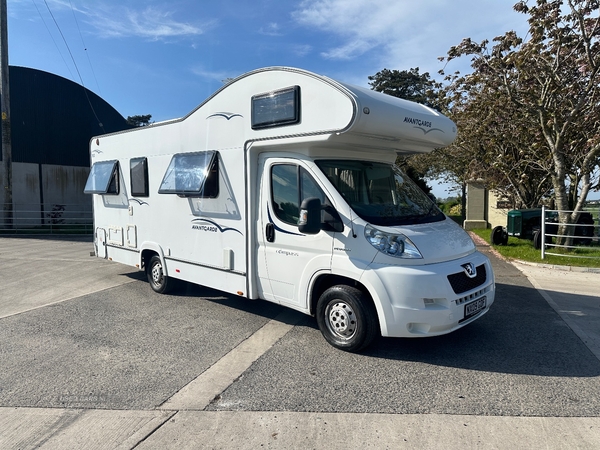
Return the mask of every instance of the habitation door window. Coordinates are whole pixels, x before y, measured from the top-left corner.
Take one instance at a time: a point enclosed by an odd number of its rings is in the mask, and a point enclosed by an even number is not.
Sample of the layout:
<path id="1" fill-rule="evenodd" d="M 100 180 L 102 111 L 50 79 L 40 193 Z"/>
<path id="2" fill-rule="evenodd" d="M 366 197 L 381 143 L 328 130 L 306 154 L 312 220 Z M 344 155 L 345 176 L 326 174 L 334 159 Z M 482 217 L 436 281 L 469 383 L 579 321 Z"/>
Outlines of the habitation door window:
<path id="1" fill-rule="evenodd" d="M 91 194 L 110 194 L 115 195 L 119 194 L 119 166 L 118 161 L 114 160 L 110 161 L 94 162 L 84 188 L 84 193 Z"/>
<path id="2" fill-rule="evenodd" d="M 141 158 L 137 158 L 131 159 L 130 164 L 131 193 L 132 196 L 141 197 L 149 197 L 148 166 L 147 158 L 143 157 Z"/>
<path id="3" fill-rule="evenodd" d="M 180 196 L 189 197 L 217 198 L 219 192 L 219 183 L 218 152 L 214 151 L 209 151 L 205 152 L 174 154 L 163 178 L 158 192 L 161 194 L 176 194 Z"/>

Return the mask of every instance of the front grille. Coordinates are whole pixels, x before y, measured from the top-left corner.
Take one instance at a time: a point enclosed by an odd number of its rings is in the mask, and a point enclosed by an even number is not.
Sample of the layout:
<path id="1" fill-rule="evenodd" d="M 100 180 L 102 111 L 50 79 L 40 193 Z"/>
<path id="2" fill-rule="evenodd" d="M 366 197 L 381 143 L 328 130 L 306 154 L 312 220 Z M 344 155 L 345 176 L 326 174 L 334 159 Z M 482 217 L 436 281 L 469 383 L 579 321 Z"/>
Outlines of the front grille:
<path id="1" fill-rule="evenodd" d="M 456 305 L 461 305 L 471 301 L 482 296 L 491 290 L 491 285 L 490 287 L 489 285 L 484 288 L 462 297 L 457 298 L 456 301 Z"/>
<path id="2" fill-rule="evenodd" d="M 485 265 L 482 264 L 476 268 L 477 274 L 474 278 L 470 278 L 463 272 L 452 274 L 447 277 L 451 285 L 453 290 L 456 294 L 460 294 L 476 288 L 484 283 L 485 283 L 487 277 Z"/>

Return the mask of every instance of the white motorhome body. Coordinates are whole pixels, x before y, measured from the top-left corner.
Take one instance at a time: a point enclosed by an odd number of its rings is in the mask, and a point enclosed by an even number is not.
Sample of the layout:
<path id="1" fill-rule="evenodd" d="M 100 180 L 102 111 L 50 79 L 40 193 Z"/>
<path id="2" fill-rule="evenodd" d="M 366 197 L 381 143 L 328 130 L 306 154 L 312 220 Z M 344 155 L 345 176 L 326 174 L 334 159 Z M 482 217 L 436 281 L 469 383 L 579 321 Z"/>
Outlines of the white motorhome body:
<path id="1" fill-rule="evenodd" d="M 456 127 L 448 118 L 425 106 L 339 82 L 303 70 L 288 68 L 266 68 L 247 73 L 228 83 L 186 117 L 132 130 L 93 138 L 90 145 L 92 168 L 84 191 L 93 194 L 96 256 L 144 269 L 154 290 L 164 293 L 177 278 L 253 299 L 266 299 L 315 316 L 325 338 L 336 347 L 353 351 L 364 347 L 378 335 L 404 337 L 429 336 L 451 332 L 482 316 L 494 301 L 495 286 L 491 265 L 461 228 L 440 213 L 433 203 L 392 166 L 398 154 L 424 152 L 450 144 L 456 136 Z"/>

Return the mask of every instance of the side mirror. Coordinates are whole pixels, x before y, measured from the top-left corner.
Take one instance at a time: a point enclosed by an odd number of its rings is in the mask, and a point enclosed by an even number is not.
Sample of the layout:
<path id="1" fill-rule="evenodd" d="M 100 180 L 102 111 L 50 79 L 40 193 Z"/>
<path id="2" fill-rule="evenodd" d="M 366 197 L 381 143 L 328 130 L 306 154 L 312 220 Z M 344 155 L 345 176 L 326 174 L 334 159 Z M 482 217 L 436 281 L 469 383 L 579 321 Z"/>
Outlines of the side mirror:
<path id="1" fill-rule="evenodd" d="M 301 233 L 308 234 L 318 234 L 321 229 L 321 204 L 320 199 L 313 197 L 302 200 L 300 208 L 300 216 L 298 222 L 298 228 Z"/>

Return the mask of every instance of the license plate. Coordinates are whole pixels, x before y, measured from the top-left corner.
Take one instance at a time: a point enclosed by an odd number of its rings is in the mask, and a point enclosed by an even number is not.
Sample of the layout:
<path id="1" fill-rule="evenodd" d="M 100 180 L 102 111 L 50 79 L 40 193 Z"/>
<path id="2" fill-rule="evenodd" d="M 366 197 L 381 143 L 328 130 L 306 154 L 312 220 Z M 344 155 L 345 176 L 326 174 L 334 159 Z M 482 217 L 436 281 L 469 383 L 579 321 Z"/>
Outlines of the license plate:
<path id="1" fill-rule="evenodd" d="M 464 316 L 463 321 L 468 319 L 474 316 L 480 312 L 485 309 L 486 303 L 486 298 L 485 296 L 465 305 L 464 310 Z"/>

